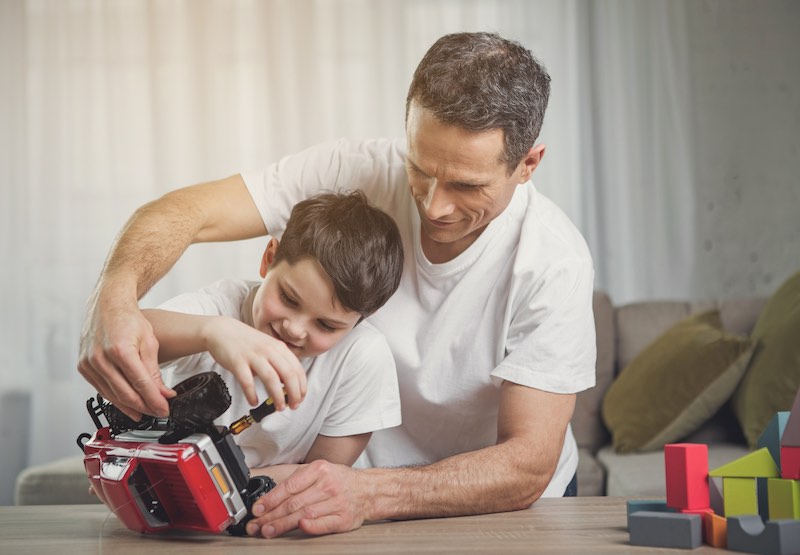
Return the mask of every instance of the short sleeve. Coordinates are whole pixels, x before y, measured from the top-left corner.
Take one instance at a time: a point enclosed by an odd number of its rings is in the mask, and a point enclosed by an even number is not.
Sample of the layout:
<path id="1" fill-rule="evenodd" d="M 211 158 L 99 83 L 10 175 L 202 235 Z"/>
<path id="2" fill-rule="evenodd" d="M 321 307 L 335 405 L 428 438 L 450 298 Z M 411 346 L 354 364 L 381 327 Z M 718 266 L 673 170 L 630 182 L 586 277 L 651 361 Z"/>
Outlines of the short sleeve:
<path id="1" fill-rule="evenodd" d="M 511 320 L 506 341 L 506 359 L 491 372 L 494 377 L 543 390 L 563 394 L 574 393 L 593 387 L 595 382 L 596 341 L 592 303 L 594 273 L 590 258 L 571 258 L 560 261 L 523 294 Z M 527 276 L 516 277 L 524 284 Z"/>
<path id="2" fill-rule="evenodd" d="M 395 363 L 388 345 L 383 335 L 363 321 L 359 326 L 370 326 L 370 333 L 362 334 L 351 344 L 337 364 L 342 364 L 343 371 L 335 396 L 320 430 L 321 434 L 335 437 L 365 433 L 396 426 L 401 423 L 400 399 Z"/>

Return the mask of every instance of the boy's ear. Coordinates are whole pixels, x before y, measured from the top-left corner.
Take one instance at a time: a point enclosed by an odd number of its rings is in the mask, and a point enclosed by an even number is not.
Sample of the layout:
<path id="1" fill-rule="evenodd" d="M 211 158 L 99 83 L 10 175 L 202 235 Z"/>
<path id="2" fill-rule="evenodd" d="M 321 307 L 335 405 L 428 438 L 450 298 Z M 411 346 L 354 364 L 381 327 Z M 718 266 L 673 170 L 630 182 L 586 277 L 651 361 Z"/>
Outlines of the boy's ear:
<path id="1" fill-rule="evenodd" d="M 271 238 L 263 254 L 260 269 L 260 277 L 265 278 L 268 271 L 274 259 L 279 243 L 278 239 Z"/>

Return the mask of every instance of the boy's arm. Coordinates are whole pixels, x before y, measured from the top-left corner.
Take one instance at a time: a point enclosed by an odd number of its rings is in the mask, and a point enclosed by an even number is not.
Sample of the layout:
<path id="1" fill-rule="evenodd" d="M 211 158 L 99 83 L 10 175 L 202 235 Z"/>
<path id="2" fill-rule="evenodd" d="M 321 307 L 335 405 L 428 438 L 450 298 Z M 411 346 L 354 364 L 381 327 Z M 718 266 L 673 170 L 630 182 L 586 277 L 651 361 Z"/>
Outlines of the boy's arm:
<path id="1" fill-rule="evenodd" d="M 348 436 L 334 437 L 318 435 L 307 456 L 305 462 L 309 463 L 316 460 L 326 460 L 330 462 L 350 466 L 356 461 L 365 448 L 371 436 L 371 432 Z M 251 469 L 251 475 L 267 475 L 279 484 L 283 482 L 292 474 L 304 465 L 298 464 L 281 464 L 272 466 Z"/>
<path id="2" fill-rule="evenodd" d="M 141 312 L 151 325 L 159 344 L 158 361 L 163 362 L 206 351 L 224 368 L 234 374 L 250 404 L 255 406 L 258 402 L 254 380 L 255 376 L 263 383 L 269 395 L 273 398 L 276 410 L 283 410 L 286 405 L 284 391 L 293 409 L 304 399 L 307 387 L 305 371 L 297 358 L 284 343 L 233 318 L 216 315 L 195 315 L 156 309 L 146 309 Z"/>
<path id="3" fill-rule="evenodd" d="M 172 266 L 189 245 L 196 242 L 227 241 L 254 237 L 268 233 L 262 219 L 240 175 L 235 175 L 225 179 L 177 190 L 139 208 L 125 225 L 114 243 L 94 291 L 90 298 L 81 337 L 79 371 L 95 389 L 124 412 L 137 420 L 143 412 L 166 416 L 169 409 L 165 399 L 173 394 L 163 383 L 157 363 L 158 344 L 147 321 L 142 316 L 137 302 Z"/>
<path id="4" fill-rule="evenodd" d="M 316 460 L 326 460 L 333 463 L 342 464 L 352 466 L 364 450 L 371 436 L 371 432 L 366 433 L 339 437 L 326 436 L 319 433 L 307 456 L 305 462 L 309 463 Z"/>

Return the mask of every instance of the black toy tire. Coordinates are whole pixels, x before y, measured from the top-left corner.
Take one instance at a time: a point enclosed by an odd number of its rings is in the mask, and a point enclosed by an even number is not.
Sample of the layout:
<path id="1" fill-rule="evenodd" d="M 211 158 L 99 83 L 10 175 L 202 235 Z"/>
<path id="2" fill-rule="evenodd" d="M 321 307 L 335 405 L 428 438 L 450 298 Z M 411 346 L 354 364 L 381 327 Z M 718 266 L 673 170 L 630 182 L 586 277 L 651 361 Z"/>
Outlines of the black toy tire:
<path id="1" fill-rule="evenodd" d="M 143 415 L 141 420 L 137 422 L 128 416 L 115 406 L 107 401 L 102 401 L 101 409 L 109 424 L 110 432 L 114 435 L 128 431 L 148 428 L 153 424 L 154 418 L 147 415 Z"/>
<path id="2" fill-rule="evenodd" d="M 209 371 L 190 377 L 173 387 L 177 394 L 174 398 L 169 400 L 170 410 L 170 428 L 174 430 L 199 431 L 206 429 L 213 421 L 227 410 L 231 403 L 231 399 L 228 389 L 221 377 L 213 371 Z"/>

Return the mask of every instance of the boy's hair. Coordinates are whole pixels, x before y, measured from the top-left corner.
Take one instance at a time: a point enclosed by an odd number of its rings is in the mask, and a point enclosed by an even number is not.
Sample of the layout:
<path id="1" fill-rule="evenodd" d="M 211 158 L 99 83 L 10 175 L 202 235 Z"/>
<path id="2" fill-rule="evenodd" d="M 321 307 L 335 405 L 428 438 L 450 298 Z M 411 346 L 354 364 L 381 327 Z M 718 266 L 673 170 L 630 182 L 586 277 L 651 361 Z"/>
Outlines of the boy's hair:
<path id="1" fill-rule="evenodd" d="M 397 225 L 389 215 L 370 204 L 362 190 L 348 193 L 327 193 L 308 198 L 294 206 L 277 250 L 273 264 L 285 260 L 292 264 L 304 258 L 316 259 L 331 279 L 339 302 L 347 309 L 366 317 L 378 310 L 395 292 L 400 282 L 404 259 L 402 243 Z"/>
<path id="2" fill-rule="evenodd" d="M 406 119 L 412 100 L 433 114 L 441 122 L 472 131 L 481 131 L 500 128 L 504 131 L 504 145 L 503 160 L 511 173 L 533 145 L 540 132 L 550 92 L 550 78 L 546 70 L 523 45 L 491 33 L 457 33 L 443 36 L 433 44 L 424 56 L 416 69 L 408 92 L 406 104 Z"/>

